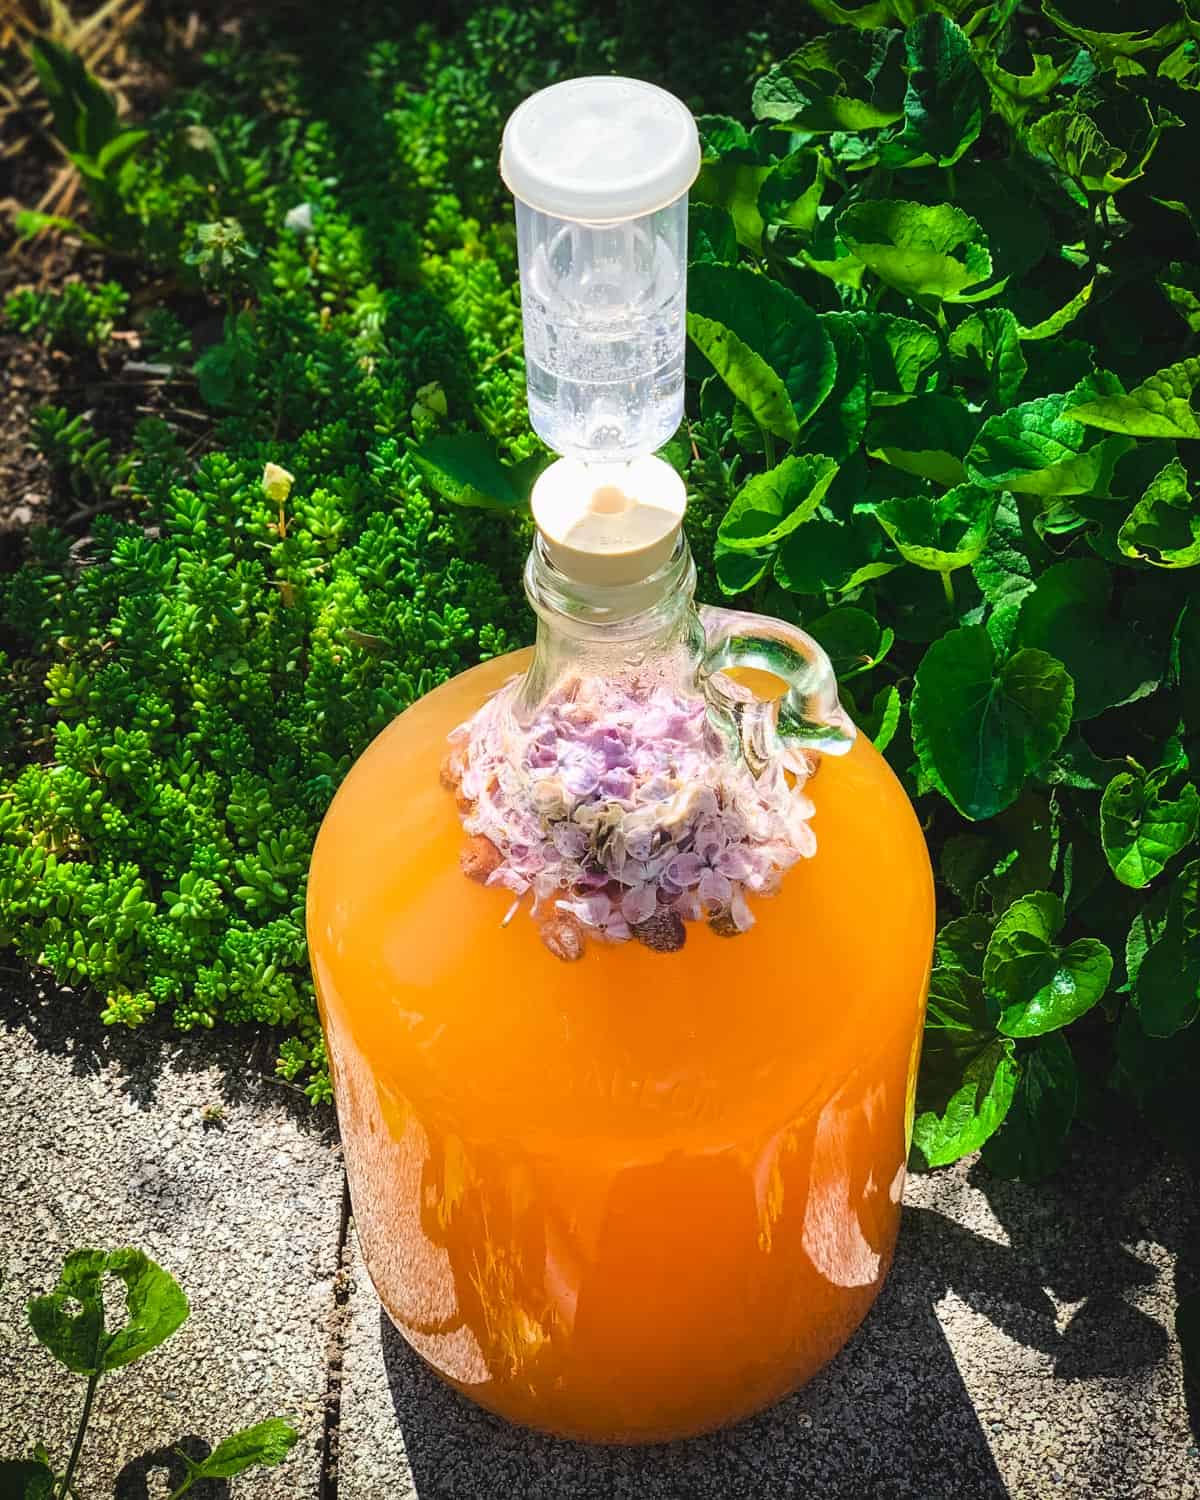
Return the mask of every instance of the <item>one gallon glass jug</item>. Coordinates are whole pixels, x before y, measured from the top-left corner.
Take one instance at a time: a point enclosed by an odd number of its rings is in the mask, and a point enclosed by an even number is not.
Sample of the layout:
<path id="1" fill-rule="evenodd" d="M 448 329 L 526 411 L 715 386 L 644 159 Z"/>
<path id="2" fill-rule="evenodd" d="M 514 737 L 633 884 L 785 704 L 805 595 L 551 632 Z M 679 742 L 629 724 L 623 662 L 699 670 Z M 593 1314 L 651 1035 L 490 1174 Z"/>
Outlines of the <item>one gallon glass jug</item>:
<path id="1" fill-rule="evenodd" d="M 481 665 L 428 695 L 383 731 L 350 772 L 321 827 L 307 896 L 309 937 L 360 1244 L 385 1309 L 411 1345 L 457 1388 L 509 1419 L 580 1438 L 639 1442 L 697 1433 L 748 1415 L 802 1383 L 838 1350 L 870 1307 L 886 1273 L 898 1226 L 933 931 L 932 879 L 920 828 L 896 777 L 840 709 L 829 661 L 814 640 L 782 621 L 694 606 L 694 566 L 681 532 L 684 486 L 670 466 L 646 453 L 624 462 L 585 448 L 543 473 L 531 500 L 537 530 L 524 581 L 538 623 L 536 648 Z"/>

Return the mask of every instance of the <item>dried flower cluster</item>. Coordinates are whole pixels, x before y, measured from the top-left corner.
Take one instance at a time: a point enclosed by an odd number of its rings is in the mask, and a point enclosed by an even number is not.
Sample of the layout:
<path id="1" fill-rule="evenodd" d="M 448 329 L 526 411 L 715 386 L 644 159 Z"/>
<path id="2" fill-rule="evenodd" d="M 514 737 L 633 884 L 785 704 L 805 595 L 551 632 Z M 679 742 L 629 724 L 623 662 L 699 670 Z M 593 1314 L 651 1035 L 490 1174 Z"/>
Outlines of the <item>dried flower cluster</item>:
<path id="1" fill-rule="evenodd" d="M 635 937 L 660 952 L 683 947 L 687 922 L 704 919 L 725 936 L 746 931 L 754 921 L 746 896 L 772 894 L 785 870 L 817 847 L 808 821 L 814 808 L 802 789 L 804 772 L 774 761 L 758 776 L 730 755 L 701 695 L 686 696 L 657 684 L 642 690 L 624 683 L 574 678 L 548 696 L 529 723 L 520 726 L 513 715 L 514 683 L 489 700 L 472 719 L 454 731 L 442 778 L 456 791 L 469 839 L 462 861 L 465 873 L 489 885 L 506 887 L 519 901 L 532 892 L 532 913 L 542 919 L 547 945 L 564 958 L 581 956 L 583 932 L 618 942 Z"/>

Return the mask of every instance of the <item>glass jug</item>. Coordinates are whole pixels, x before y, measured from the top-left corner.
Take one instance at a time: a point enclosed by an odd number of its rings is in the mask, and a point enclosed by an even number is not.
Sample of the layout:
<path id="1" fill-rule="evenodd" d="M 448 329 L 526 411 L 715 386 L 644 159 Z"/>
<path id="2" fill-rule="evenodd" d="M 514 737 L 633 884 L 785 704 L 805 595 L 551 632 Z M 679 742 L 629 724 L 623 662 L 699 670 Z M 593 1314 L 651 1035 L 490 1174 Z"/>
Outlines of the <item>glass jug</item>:
<path id="1" fill-rule="evenodd" d="M 539 620 L 536 647 L 467 671 L 411 707 L 375 740 L 341 786 L 317 839 L 308 892 L 308 931 L 357 1227 L 367 1266 L 388 1314 L 419 1355 L 463 1392 L 508 1419 L 590 1440 L 655 1441 L 709 1430 L 764 1407 L 806 1380 L 840 1348 L 872 1304 L 886 1273 L 898 1228 L 933 935 L 933 881 L 920 827 L 897 778 L 840 709 L 829 661 L 814 640 L 784 622 L 693 605 L 694 569 L 684 540 L 636 586 L 580 586 L 539 535 L 527 564 L 526 589 Z"/>

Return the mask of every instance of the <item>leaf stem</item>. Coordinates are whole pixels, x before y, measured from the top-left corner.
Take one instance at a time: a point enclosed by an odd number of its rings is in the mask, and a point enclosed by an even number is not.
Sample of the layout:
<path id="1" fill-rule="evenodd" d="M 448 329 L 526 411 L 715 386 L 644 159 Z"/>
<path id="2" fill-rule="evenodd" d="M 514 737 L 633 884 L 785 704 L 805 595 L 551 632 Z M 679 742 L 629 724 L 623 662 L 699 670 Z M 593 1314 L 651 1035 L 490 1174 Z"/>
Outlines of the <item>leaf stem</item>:
<path id="1" fill-rule="evenodd" d="M 941 579 L 944 593 L 949 607 L 952 612 L 956 609 L 956 604 L 951 571 L 941 571 L 939 575 Z"/>
<path id="2" fill-rule="evenodd" d="M 72 1482 L 81 1452 L 85 1434 L 89 1423 L 93 1404 L 102 1373 L 98 1369 L 89 1376 L 82 1412 L 67 1465 L 58 1494 L 58 1500 L 65 1500 L 72 1492 Z"/>
<path id="3" fill-rule="evenodd" d="M 776 463 L 776 452 L 774 435 L 765 428 L 760 426 L 760 432 L 763 440 L 764 454 L 768 468 L 773 468 Z"/>

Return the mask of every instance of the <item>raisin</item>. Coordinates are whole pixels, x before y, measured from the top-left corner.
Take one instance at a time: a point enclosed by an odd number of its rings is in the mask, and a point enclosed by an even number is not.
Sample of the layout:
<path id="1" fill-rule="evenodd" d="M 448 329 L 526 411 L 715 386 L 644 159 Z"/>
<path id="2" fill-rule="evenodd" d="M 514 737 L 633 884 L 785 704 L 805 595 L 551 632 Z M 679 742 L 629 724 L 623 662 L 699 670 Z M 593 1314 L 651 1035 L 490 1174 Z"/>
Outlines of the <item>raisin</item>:
<path id="1" fill-rule="evenodd" d="M 443 759 L 440 766 L 439 777 L 442 787 L 449 791 L 456 791 L 460 785 L 465 767 L 461 752 L 457 750 L 451 750 Z"/>
<path id="2" fill-rule="evenodd" d="M 655 952 L 674 952 L 682 948 L 686 940 L 686 930 L 683 920 L 677 911 L 667 908 L 660 908 L 644 922 L 634 925 L 632 929 L 637 939 Z"/>
<path id="3" fill-rule="evenodd" d="M 730 911 L 727 909 L 716 912 L 709 920 L 709 926 L 716 935 L 724 937 L 732 937 L 740 935 L 741 930 L 736 924 Z"/>
<path id="4" fill-rule="evenodd" d="M 460 864 L 463 871 L 469 878 L 484 883 L 503 862 L 500 851 L 490 839 L 482 835 L 475 835 L 470 837 L 460 856 Z"/>
<path id="5" fill-rule="evenodd" d="M 542 923 L 540 929 L 543 942 L 555 956 L 565 961 L 575 961 L 583 957 L 585 946 L 585 937 L 582 925 L 571 913 L 557 912 Z"/>

